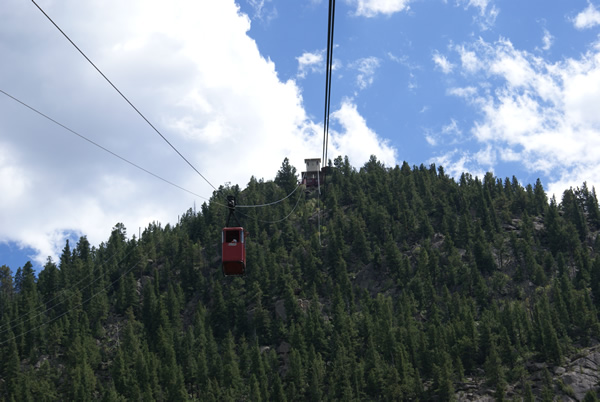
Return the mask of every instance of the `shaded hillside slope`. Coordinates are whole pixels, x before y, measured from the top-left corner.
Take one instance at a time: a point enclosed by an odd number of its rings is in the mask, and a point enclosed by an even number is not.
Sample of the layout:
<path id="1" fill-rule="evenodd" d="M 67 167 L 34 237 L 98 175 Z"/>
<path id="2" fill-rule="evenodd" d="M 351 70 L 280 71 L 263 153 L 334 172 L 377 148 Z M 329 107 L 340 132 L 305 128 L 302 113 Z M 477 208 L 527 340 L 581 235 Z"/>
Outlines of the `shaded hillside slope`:
<path id="1" fill-rule="evenodd" d="M 540 182 L 523 187 L 516 179 L 499 179 L 488 173 L 482 180 L 465 174 L 456 182 L 439 167 L 384 166 L 374 157 L 359 170 L 352 169 L 347 159 L 336 158 L 319 200 L 316 191 L 298 191 L 284 201 L 270 207 L 238 209 L 240 221 L 249 232 L 247 277 L 225 279 L 220 272 L 220 232 L 226 220 L 225 193 L 237 196 L 240 205 L 257 205 L 283 198 L 295 188 L 294 174 L 284 162 L 274 181 L 251 180 L 245 189 L 225 187 L 198 211 L 188 210 L 175 226 L 148 225 L 141 238 L 129 238 L 124 226 L 118 223 L 105 243 L 93 248 L 83 236 L 75 247 L 67 243 L 58 262 L 49 260 L 37 279 L 29 263 L 12 275 L 9 267 L 0 268 L 0 397 L 7 400 L 127 400 L 132 399 L 185 400 L 450 400 L 456 398 L 549 398 L 555 395 L 581 399 L 583 390 L 565 382 L 565 374 L 582 352 L 592 355 L 600 332 L 598 309 L 600 302 L 600 212 L 595 191 L 586 187 L 565 191 L 560 201 L 548 199 Z M 323 210 L 319 227 L 318 206 Z"/>

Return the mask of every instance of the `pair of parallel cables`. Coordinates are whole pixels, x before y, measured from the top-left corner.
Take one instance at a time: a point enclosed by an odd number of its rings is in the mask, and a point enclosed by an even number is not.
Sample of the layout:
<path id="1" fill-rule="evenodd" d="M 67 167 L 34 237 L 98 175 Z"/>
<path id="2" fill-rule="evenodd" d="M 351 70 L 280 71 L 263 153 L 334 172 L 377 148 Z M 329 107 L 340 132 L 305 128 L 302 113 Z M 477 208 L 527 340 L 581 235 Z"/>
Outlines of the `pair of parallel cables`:
<path id="1" fill-rule="evenodd" d="M 329 0 L 326 68 L 325 102 L 324 117 L 323 152 L 323 164 L 327 163 L 329 117 L 330 113 L 331 82 L 333 58 L 333 39 L 335 12 L 335 0 Z M 178 150 L 112 82 L 49 16 L 36 2 L 32 0 L 34 4 L 44 15 L 97 71 L 138 114 L 193 170 L 217 192 L 220 191 Z M 166 183 L 200 198 L 207 199 L 168 180 L 136 164 L 82 135 L 31 106 L 6 92 L 0 88 L 1 93 L 84 140 L 125 162 Z M 299 184 L 292 192 L 282 199 L 273 202 L 257 205 L 239 205 L 240 208 L 254 208 L 274 205 L 285 200 L 297 191 Z M 60 318 L 72 310 L 72 308 L 46 322 L 17 336 L 21 336 Z M 1 330 L 0 335 L 15 328 L 14 321 L 7 323 L 7 327 Z M 34 319 L 54 308 L 57 304 L 44 311 L 40 311 L 37 315 L 30 317 L 27 321 Z M 269 223 L 276 223 L 285 220 L 291 215 L 298 205 L 300 198 L 299 196 L 296 204 L 290 213 L 281 220 Z M 133 270 L 139 262 L 126 270 L 117 281 Z M 74 308 L 80 307 L 101 292 L 97 292 Z M 116 281 L 106 286 L 102 291 L 115 284 Z M 320 239 L 320 212 L 319 214 L 319 241 Z M 92 284 L 100 278 L 95 278 L 88 286 Z M 319 182 L 319 195 L 320 193 L 320 180 Z M 7 342 L 5 340 L 0 346 Z"/>
<path id="2" fill-rule="evenodd" d="M 326 52 L 326 73 L 325 94 L 323 132 L 323 147 L 322 156 L 323 166 L 322 171 L 327 172 L 328 158 L 328 141 L 330 114 L 331 92 L 331 88 L 333 64 L 334 32 L 335 12 L 335 0 L 329 0 L 328 21 L 328 26 Z M 318 222 L 318 230 L 319 244 L 321 244 L 321 202 L 320 198 L 321 192 L 321 184 L 320 182 L 321 172 L 318 172 L 317 176 L 318 188 L 317 192 Z M 324 177 L 325 179 L 326 174 L 325 172 Z"/>
<path id="3" fill-rule="evenodd" d="M 328 142 L 330 113 L 331 93 L 332 71 L 333 62 L 334 34 L 335 8 L 335 0 L 329 0 L 328 23 L 327 41 L 326 52 L 327 52 L 326 59 L 326 72 L 325 95 L 324 122 L 323 145 L 323 163 L 326 167 L 328 158 L 327 152 L 328 150 Z"/>
<path id="4" fill-rule="evenodd" d="M 75 43 L 59 26 L 34 0 L 31 1 L 39 10 L 93 67 L 153 130 L 157 134 L 202 178 L 207 183 L 217 192 L 221 192 L 172 144 L 150 121 L 117 87 Z M 200 198 L 207 200 L 208 199 L 182 187 L 132 162 L 100 145 L 62 124 L 11 95 L 0 89 L 0 92 L 56 124 L 114 156 L 164 182 Z M 296 192 L 300 184 L 289 194 L 283 198 L 273 202 L 257 205 L 238 205 L 237 208 L 256 208 L 274 205 L 282 202 Z M 218 205 L 227 207 L 227 205 L 216 202 Z M 275 223 L 280 221 L 274 221 L 269 223 Z"/>

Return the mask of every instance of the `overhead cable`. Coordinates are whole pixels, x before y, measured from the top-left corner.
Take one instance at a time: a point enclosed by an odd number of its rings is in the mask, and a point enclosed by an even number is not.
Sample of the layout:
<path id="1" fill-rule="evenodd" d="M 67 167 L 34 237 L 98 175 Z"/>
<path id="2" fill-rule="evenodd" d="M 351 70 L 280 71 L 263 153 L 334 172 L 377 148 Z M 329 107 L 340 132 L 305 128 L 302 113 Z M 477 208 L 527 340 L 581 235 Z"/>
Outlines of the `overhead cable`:
<path id="1" fill-rule="evenodd" d="M 334 34 L 335 6 L 335 0 L 330 0 L 329 3 L 328 22 L 327 43 L 326 49 L 327 53 L 326 60 L 326 73 L 325 96 L 324 121 L 323 150 L 323 165 L 327 166 L 328 137 L 330 114 L 331 93 L 332 71 L 333 60 Z"/>
<path id="2" fill-rule="evenodd" d="M 269 206 L 277 204 L 285 200 L 295 193 L 296 191 L 301 185 L 299 182 L 296 187 L 293 191 L 283 198 L 273 202 L 263 204 L 253 205 L 236 205 L 236 208 L 255 208 Z"/>
<path id="3" fill-rule="evenodd" d="M 218 191 L 216 187 L 201 174 L 192 163 L 187 160 L 175 146 L 171 144 L 163 134 L 139 111 L 133 104 L 112 82 L 91 60 L 70 38 L 52 19 L 34 0 L 32 0 L 33 3 L 60 32 L 99 73 L 121 96 L 144 120 L 190 167 L 216 191 Z"/>
<path id="4" fill-rule="evenodd" d="M 4 95 L 48 120 L 82 139 L 128 164 L 164 182 L 172 186 L 204 200 L 210 201 L 210 199 L 200 195 L 185 188 L 166 179 L 131 161 L 90 139 L 76 131 L 61 123 L 30 105 L 1 89 L 0 92 Z M 255 208 L 269 206 L 277 204 L 292 196 L 300 186 L 299 183 L 296 188 L 290 193 L 281 199 L 268 203 L 256 205 L 241 205 L 235 206 L 241 208 Z M 229 207 L 226 205 L 213 200 L 214 203 L 223 207 Z"/>
<path id="5" fill-rule="evenodd" d="M 326 167 L 328 163 L 328 142 L 330 115 L 331 93 L 332 71 L 333 59 L 334 37 L 335 5 L 335 0 L 329 0 L 327 39 L 326 52 L 327 52 L 326 61 L 326 73 L 325 94 L 324 117 L 323 147 L 322 156 L 323 166 Z M 318 180 L 318 193 L 317 198 L 318 214 L 318 226 L 319 242 L 321 245 L 321 215 L 320 198 L 321 194 L 320 181 L 320 171 L 317 176 Z"/>
<path id="6" fill-rule="evenodd" d="M 275 223 L 279 223 L 289 218 L 294 212 L 298 206 L 301 198 L 302 198 L 302 192 L 298 197 L 298 198 L 295 205 L 292 209 L 289 214 L 288 214 L 284 217 L 278 220 L 269 221 L 256 218 L 256 220 L 262 223 L 267 223 L 271 224 Z M 253 217 L 243 213 L 239 213 L 242 215 L 248 218 L 253 219 Z M 288 195 L 289 196 L 285 198 L 287 198 L 290 196 Z"/>
<path id="7" fill-rule="evenodd" d="M 95 146 L 108 153 L 146 173 L 166 183 L 190 194 L 209 201 L 209 198 L 204 197 L 182 187 L 152 172 L 121 156 L 99 144 L 61 123 L 52 118 L 33 107 L 15 97 L 0 89 L 0 92 L 10 98 L 57 125 Z"/>
<path id="8" fill-rule="evenodd" d="M 171 144 L 168 140 L 140 111 L 116 86 L 92 61 L 57 24 L 52 19 L 34 0 L 31 0 L 34 4 L 59 31 L 75 48 L 98 72 L 117 92 L 144 120 L 184 161 L 217 192 L 220 192 L 205 176 L 200 173 L 192 163 L 187 160 L 175 146 Z M 187 192 L 204 199 L 207 199 L 166 180 L 136 165 L 133 165 L 156 177 Z M 293 194 L 293 192 L 282 199 L 268 204 L 253 206 L 238 206 L 243 208 L 258 207 L 276 204 L 284 200 Z M 132 163 L 121 157 L 115 154 L 114 155 L 131 164 Z M 51 119 L 49 119 L 57 124 L 62 125 Z M 218 204 L 222 206 L 227 207 L 225 204 Z M 40 113 L 43 117 L 48 117 Z M 35 109 L 31 108 L 33 110 L 37 112 Z M 71 130 L 66 127 L 66 129 Z"/>

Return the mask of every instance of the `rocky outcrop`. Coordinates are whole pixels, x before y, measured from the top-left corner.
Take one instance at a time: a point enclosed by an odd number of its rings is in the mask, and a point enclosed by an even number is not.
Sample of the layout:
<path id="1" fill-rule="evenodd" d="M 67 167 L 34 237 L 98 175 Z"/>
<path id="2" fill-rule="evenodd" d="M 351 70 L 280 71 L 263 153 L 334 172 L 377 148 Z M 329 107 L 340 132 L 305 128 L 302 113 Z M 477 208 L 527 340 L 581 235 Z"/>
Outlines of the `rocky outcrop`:
<path id="1" fill-rule="evenodd" d="M 600 345 L 580 350 L 577 354 L 566 359 L 562 366 L 551 367 L 544 363 L 532 363 L 526 366 L 528 374 L 526 380 L 531 384 L 531 388 L 536 399 L 540 399 L 544 384 L 545 370 L 548 370 L 552 378 L 552 389 L 554 396 L 554 400 L 567 402 L 576 401 L 582 401 L 589 391 L 593 391 L 600 395 Z M 472 401 L 483 402 L 494 401 L 495 389 L 488 386 L 482 378 L 467 378 L 465 382 L 455 385 L 457 401 Z M 505 392 L 507 398 L 519 398 L 523 396 L 520 384 L 511 384 L 506 387 Z"/>
<path id="2" fill-rule="evenodd" d="M 600 380 L 600 349 L 597 348 L 589 353 L 572 361 L 564 367 L 558 367 L 555 371 L 555 382 L 561 381 L 566 387 L 571 395 L 564 395 L 572 399 L 564 398 L 562 400 L 568 400 L 581 401 L 589 390 L 600 390 L 599 384 Z"/>

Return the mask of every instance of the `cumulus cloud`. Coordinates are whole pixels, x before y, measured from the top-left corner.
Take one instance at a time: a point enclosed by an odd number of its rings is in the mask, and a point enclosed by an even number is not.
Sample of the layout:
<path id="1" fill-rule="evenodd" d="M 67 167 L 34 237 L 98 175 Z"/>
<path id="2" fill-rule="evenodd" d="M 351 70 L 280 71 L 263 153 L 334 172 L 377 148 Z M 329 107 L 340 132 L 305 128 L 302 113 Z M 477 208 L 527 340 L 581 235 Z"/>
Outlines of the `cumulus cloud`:
<path id="1" fill-rule="evenodd" d="M 381 14 L 385 15 L 389 15 L 409 9 L 409 5 L 412 0 L 347 0 L 348 2 L 356 7 L 355 15 L 369 17 L 374 17 Z"/>
<path id="2" fill-rule="evenodd" d="M 251 177 L 272 179 L 286 156 L 301 171 L 304 159 L 320 154 L 322 146 L 322 122 L 312 122 L 305 112 L 301 89 L 294 80 L 280 81 L 275 63 L 261 54 L 255 42 L 248 34 L 251 22 L 233 0 L 213 2 L 190 2 L 179 0 L 167 4 L 157 0 L 86 2 L 71 0 L 46 4 L 46 11 L 215 188 L 228 182 L 244 187 Z M 13 242 L 36 249 L 36 262 L 43 263 L 48 255 L 56 258 L 70 234 L 85 234 L 95 246 L 108 238 L 111 228 L 118 222 L 124 223 L 132 236 L 151 222 L 176 223 L 179 214 L 204 201 L 145 174 L 85 142 L 0 94 L 0 242 Z M 11 62 L 0 65 L 0 87 L 85 136 L 157 174 L 204 197 L 211 197 L 214 188 L 193 171 L 118 95 L 35 8 L 18 0 L 8 0 L 0 16 L 0 41 Z M 392 164 L 394 151 L 366 126 L 355 105 L 347 101 L 335 115 L 344 130 L 333 135 L 333 152 L 348 156 L 357 164 L 368 160 L 356 143 Z M 86 24 L 80 23 L 82 14 L 86 16 Z"/>
<path id="3" fill-rule="evenodd" d="M 19 158 L 15 155 L 17 151 L 13 149 L 10 144 L 0 142 L 0 194 L 3 194 L 0 198 L 0 209 L 4 209 L 13 207 L 17 205 L 25 194 L 31 189 L 31 182 L 24 168 L 18 165 L 17 161 Z"/>
<path id="4" fill-rule="evenodd" d="M 347 99 L 342 104 L 339 110 L 333 113 L 331 117 L 337 121 L 342 127 L 341 132 L 333 132 L 330 136 L 331 142 L 329 155 L 332 155 L 331 150 L 337 154 L 348 155 L 350 161 L 356 165 L 361 165 L 368 161 L 371 155 L 377 155 L 377 158 L 388 166 L 394 166 L 397 162 L 397 151 L 385 140 L 380 139 L 375 132 L 369 128 L 365 120 L 358 111 L 356 105 Z"/>
<path id="5" fill-rule="evenodd" d="M 600 24 L 600 11 L 597 10 L 594 5 L 590 2 L 587 8 L 579 13 L 573 20 L 574 26 L 578 29 L 584 29 L 591 28 L 595 26 Z"/>
<path id="6" fill-rule="evenodd" d="M 461 167 L 470 162 L 476 165 L 493 166 L 496 160 L 517 161 L 523 164 L 528 170 L 545 174 L 550 178 L 549 188 L 553 191 L 560 187 L 581 185 L 585 180 L 591 185 L 600 185 L 600 162 L 597 156 L 600 152 L 600 118 L 596 106 L 600 101 L 600 50 L 590 51 L 578 58 L 570 58 L 557 62 L 551 62 L 523 50 L 516 49 L 508 39 L 501 39 L 493 44 L 480 40 L 468 46 L 454 48 L 461 59 L 466 52 L 473 54 L 473 59 L 478 60 L 476 69 L 464 64 L 462 74 L 473 84 L 447 90 L 450 95 L 461 97 L 471 104 L 482 114 L 472 127 L 471 134 L 484 148 L 469 159 L 455 155 Z M 490 79 L 498 84 L 493 91 L 488 87 Z"/>

